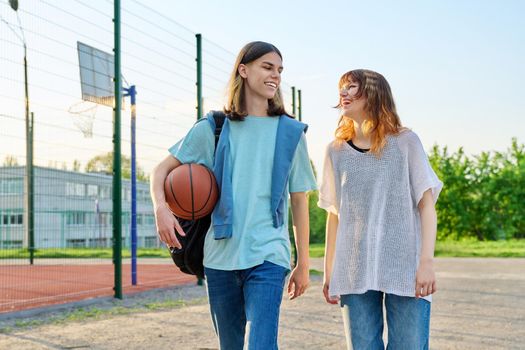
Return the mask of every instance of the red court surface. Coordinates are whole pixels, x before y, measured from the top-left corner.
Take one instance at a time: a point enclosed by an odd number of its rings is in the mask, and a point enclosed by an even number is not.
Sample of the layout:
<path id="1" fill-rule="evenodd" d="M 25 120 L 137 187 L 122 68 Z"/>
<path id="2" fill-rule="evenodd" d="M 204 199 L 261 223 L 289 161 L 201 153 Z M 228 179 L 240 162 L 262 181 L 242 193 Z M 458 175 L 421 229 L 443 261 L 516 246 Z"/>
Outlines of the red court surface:
<path id="1" fill-rule="evenodd" d="M 35 265 L 0 265 L 0 314 L 10 312 L 101 297 L 114 296 L 114 266 L 108 262 L 80 264 L 77 260 L 75 264 L 69 265 L 50 264 L 46 265 L 41 264 Z M 197 279 L 193 276 L 181 273 L 172 263 L 159 263 L 137 264 L 137 285 L 131 286 L 131 268 L 129 264 L 122 264 L 122 282 L 123 294 L 129 294 L 152 289 L 184 284 L 196 283 Z"/>

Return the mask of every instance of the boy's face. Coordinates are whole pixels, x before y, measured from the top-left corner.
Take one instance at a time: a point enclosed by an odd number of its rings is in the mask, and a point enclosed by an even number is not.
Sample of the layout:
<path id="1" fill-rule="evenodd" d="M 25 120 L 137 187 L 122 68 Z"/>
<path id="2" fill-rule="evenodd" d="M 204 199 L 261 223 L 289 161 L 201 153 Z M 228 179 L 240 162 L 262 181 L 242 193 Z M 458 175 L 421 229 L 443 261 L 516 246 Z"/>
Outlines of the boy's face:
<path id="1" fill-rule="evenodd" d="M 251 95 L 257 95 L 265 98 L 266 99 L 272 99 L 278 90 L 281 80 L 281 74 L 283 69 L 281 57 L 276 52 L 271 52 L 262 56 L 258 59 L 247 64 L 241 64 L 239 67 L 239 73 L 246 81 L 246 88 L 252 91 L 246 91 Z"/>

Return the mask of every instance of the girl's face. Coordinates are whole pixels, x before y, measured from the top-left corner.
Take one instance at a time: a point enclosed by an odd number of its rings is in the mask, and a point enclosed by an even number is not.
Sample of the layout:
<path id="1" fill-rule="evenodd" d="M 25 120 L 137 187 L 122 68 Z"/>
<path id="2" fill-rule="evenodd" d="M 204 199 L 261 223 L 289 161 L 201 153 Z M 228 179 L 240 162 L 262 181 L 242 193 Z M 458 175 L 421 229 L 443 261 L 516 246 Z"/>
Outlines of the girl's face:
<path id="1" fill-rule="evenodd" d="M 365 113 L 366 102 L 366 98 L 363 92 L 360 98 L 356 96 L 359 90 L 359 83 L 355 82 L 348 82 L 341 87 L 339 92 L 341 109 L 343 115 L 350 117 L 354 117 L 361 116 Z"/>
<path id="2" fill-rule="evenodd" d="M 267 100 L 273 98 L 278 90 L 281 80 L 281 74 L 283 69 L 281 56 L 274 52 L 270 52 L 247 64 L 240 64 L 238 70 L 241 77 L 245 79 L 246 87 L 248 95 L 252 95 L 259 96 Z"/>

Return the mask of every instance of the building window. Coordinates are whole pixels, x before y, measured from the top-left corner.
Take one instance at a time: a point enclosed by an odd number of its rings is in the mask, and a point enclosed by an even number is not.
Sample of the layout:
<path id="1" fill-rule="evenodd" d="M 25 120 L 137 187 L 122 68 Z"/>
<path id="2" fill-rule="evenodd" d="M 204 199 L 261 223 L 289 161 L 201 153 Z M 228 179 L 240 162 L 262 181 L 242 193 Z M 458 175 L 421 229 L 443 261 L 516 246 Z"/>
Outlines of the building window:
<path id="1" fill-rule="evenodd" d="M 109 186 L 99 186 L 99 198 L 102 199 L 109 199 L 112 197 L 111 194 L 111 187 Z"/>
<path id="2" fill-rule="evenodd" d="M 107 245 L 107 239 L 105 238 L 92 238 L 90 239 L 88 244 L 90 248 L 97 248 L 106 247 Z"/>
<path id="3" fill-rule="evenodd" d="M 139 190 L 138 193 L 138 200 L 142 202 L 149 202 L 150 200 L 149 191 L 145 190 Z"/>
<path id="4" fill-rule="evenodd" d="M 122 200 L 127 201 L 131 201 L 131 189 L 127 188 L 123 188 L 122 191 Z"/>
<path id="5" fill-rule="evenodd" d="M 23 241 L 21 240 L 3 240 L 5 241 L 0 241 L 0 247 L 4 248 L 5 249 L 18 249 L 23 248 Z"/>
<path id="6" fill-rule="evenodd" d="M 69 196 L 77 196 L 81 197 L 85 196 L 86 186 L 83 184 L 67 182 L 66 185 L 66 195 Z"/>
<path id="7" fill-rule="evenodd" d="M 86 223 L 86 213 L 84 212 L 71 212 L 67 213 L 67 224 L 70 225 L 85 225 Z"/>
<path id="8" fill-rule="evenodd" d="M 23 179 L 17 178 L 15 179 L 0 179 L 0 194 L 23 194 L 23 186 L 24 184 Z"/>
<path id="9" fill-rule="evenodd" d="M 99 214 L 100 221 L 99 222 L 100 225 L 108 226 L 112 224 L 112 213 L 111 213 L 104 212 Z"/>
<path id="10" fill-rule="evenodd" d="M 66 247 L 71 248 L 85 248 L 86 244 L 86 240 L 84 239 L 67 239 L 66 242 Z"/>
<path id="11" fill-rule="evenodd" d="M 14 213 L 16 214 L 2 214 L 0 217 L 0 225 L 7 226 L 19 226 L 23 225 L 23 214 L 19 213 Z"/>
<path id="12" fill-rule="evenodd" d="M 157 243 L 159 242 L 157 236 L 148 236 L 144 237 L 144 247 L 147 248 L 151 248 L 158 247 L 159 244 Z"/>
<path id="13" fill-rule="evenodd" d="M 146 215 L 145 216 L 145 224 L 150 225 L 151 225 L 155 224 L 155 220 L 153 215 L 149 214 L 148 214 Z"/>
<path id="14" fill-rule="evenodd" d="M 87 187 L 87 196 L 91 198 L 96 198 L 98 195 L 98 186 L 93 184 L 88 184 Z"/>

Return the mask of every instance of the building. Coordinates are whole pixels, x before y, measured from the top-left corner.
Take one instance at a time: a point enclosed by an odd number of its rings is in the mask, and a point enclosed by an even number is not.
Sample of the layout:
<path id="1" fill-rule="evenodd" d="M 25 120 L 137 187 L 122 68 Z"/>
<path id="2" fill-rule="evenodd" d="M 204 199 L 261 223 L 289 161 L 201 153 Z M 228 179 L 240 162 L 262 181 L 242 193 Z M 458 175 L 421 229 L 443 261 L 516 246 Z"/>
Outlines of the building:
<path id="1" fill-rule="evenodd" d="M 34 167 L 34 230 L 35 248 L 100 247 L 112 247 L 112 176 L 96 173 L 84 173 L 41 167 Z M 28 239 L 25 233 L 24 204 L 24 188 L 25 166 L 14 166 L 12 167 L 0 167 L 0 249 L 17 248 L 24 248 L 28 246 Z M 159 247 L 148 183 L 137 181 L 137 247 Z M 129 179 L 123 179 L 122 186 L 122 247 L 131 247 L 130 227 L 131 217 L 131 185 Z"/>

